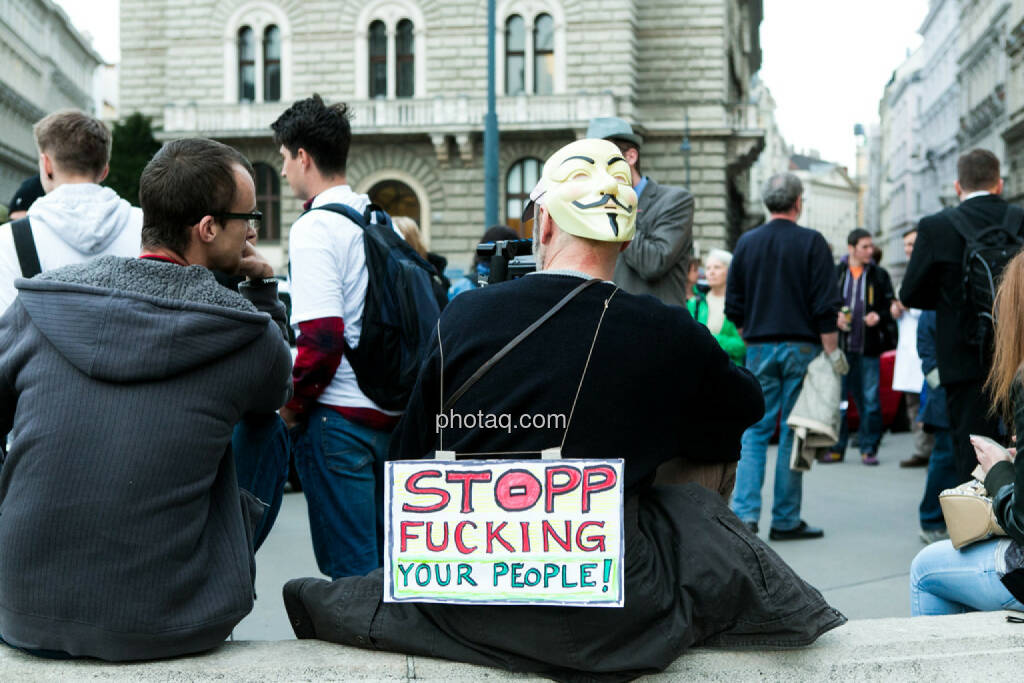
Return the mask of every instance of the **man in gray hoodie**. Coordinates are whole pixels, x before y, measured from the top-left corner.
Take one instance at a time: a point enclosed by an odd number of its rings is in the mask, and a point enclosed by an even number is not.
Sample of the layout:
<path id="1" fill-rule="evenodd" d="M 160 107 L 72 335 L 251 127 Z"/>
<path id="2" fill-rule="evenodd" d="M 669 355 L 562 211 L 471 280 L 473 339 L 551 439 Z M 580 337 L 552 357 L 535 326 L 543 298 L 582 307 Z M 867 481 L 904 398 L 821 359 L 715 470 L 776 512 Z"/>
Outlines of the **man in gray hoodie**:
<path id="1" fill-rule="evenodd" d="M 142 257 L 105 256 L 17 281 L 18 297 L 0 320 L 0 431 L 10 431 L 11 448 L 0 472 L 0 637 L 7 643 L 39 654 L 57 653 L 122 661 L 175 656 L 215 648 L 252 608 L 254 571 L 252 535 L 265 506 L 239 490 L 230 445 L 233 426 L 249 413 L 271 413 L 290 397 L 291 356 L 283 334 L 284 314 L 269 264 L 251 245 L 258 219 L 251 166 L 237 151 L 208 139 L 169 142 L 148 164 L 139 182 L 144 217 Z M 211 269 L 247 276 L 237 294 L 217 284 Z"/>
<path id="2" fill-rule="evenodd" d="M 39 154 L 39 177 L 46 194 L 31 204 L 27 215 L 41 270 L 82 262 L 101 255 L 137 256 L 139 252 L 142 212 L 117 195 L 111 188 L 99 186 L 108 173 L 111 150 L 111 135 L 103 122 L 80 111 L 66 110 L 48 115 L 35 124 L 33 130 Z M 10 227 L 8 223 L 0 228 L 0 313 L 10 305 L 16 295 L 14 280 L 23 274 Z"/>

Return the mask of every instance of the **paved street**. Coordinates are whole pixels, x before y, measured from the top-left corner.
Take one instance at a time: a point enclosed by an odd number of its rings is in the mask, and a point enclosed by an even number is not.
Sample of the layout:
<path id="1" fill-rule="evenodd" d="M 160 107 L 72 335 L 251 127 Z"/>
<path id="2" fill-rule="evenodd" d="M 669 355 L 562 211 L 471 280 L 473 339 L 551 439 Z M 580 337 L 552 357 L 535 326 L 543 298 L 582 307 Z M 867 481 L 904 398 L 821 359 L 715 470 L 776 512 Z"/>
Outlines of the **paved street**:
<path id="1" fill-rule="evenodd" d="M 809 582 L 819 588 L 832 605 L 852 619 L 909 615 L 908 576 L 910 561 L 923 546 L 918 537 L 917 509 L 926 476 L 924 469 L 899 469 L 898 460 L 906 457 L 912 441 L 909 434 L 887 434 L 882 442 L 879 467 L 862 466 L 857 453 L 851 449 L 847 462 L 815 467 L 804 479 L 804 517 L 810 524 L 822 526 L 826 532 L 825 539 L 771 544 Z M 290 578 L 319 575 L 309 540 L 305 501 L 300 493 L 288 493 L 273 531 L 257 556 L 257 600 L 255 609 L 233 632 L 237 640 L 293 638 L 281 600 L 281 585 Z M 767 538 L 771 491 L 769 476 L 761 525 L 763 538 Z"/>

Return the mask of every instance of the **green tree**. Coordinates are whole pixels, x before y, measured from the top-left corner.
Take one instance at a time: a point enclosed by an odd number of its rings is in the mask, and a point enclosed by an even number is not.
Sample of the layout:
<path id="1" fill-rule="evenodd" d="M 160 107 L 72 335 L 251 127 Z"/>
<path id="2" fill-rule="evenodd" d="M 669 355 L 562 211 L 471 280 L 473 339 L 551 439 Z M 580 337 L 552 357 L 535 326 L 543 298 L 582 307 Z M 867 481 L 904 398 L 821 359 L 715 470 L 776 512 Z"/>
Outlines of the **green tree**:
<path id="1" fill-rule="evenodd" d="M 144 167 L 162 145 L 154 139 L 150 118 L 136 111 L 120 121 L 113 124 L 112 133 L 112 152 L 110 164 L 110 171 L 104 183 L 135 206 L 139 204 L 139 178 Z"/>

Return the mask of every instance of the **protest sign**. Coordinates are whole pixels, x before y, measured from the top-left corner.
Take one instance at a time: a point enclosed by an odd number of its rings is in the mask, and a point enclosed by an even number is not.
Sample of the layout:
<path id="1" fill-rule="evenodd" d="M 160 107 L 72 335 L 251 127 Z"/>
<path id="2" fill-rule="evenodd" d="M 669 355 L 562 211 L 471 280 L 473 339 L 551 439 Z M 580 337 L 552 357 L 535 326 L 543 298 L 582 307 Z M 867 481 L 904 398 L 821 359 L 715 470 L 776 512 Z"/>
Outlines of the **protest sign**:
<path id="1" fill-rule="evenodd" d="M 385 464 L 385 502 L 384 601 L 389 602 L 424 602 L 478 604 L 532 604 L 619 607 L 623 606 L 623 460 L 550 460 L 394 461 Z"/>

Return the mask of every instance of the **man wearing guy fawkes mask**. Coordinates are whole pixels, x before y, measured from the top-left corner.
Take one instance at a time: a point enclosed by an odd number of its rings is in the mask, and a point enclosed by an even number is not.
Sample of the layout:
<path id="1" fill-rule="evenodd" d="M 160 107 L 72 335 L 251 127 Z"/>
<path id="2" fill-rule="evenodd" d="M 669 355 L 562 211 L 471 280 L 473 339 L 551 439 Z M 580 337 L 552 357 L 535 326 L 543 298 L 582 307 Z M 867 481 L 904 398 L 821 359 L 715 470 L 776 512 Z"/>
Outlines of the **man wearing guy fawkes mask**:
<path id="1" fill-rule="evenodd" d="M 732 363 L 707 330 L 679 308 L 620 290 L 611 280 L 617 256 L 633 236 L 637 206 L 628 168 L 617 147 L 607 141 L 584 139 L 565 146 L 546 162 L 541 182 L 531 195 L 538 206 L 534 231 L 538 271 L 517 280 L 469 291 L 453 300 L 442 314 L 437 336 L 391 444 L 390 459 L 420 459 L 442 449 L 494 459 L 561 446 L 562 458 L 624 458 L 625 571 L 623 608 L 586 609 L 557 606 L 482 606 L 382 602 L 383 570 L 330 582 L 313 578 L 292 580 L 284 588 L 284 602 L 296 636 L 538 673 L 561 680 L 622 680 L 664 668 L 691 645 L 801 646 L 845 621 L 731 513 L 726 505 L 743 430 L 764 413 L 759 385 L 750 373 Z M 569 421 L 544 429 L 435 428 L 437 415 L 448 412 L 510 415 L 566 415 Z M 701 486 L 655 486 L 659 466 L 681 460 L 704 472 Z M 562 302 L 561 307 L 463 393 L 455 391 L 513 339 Z"/>

